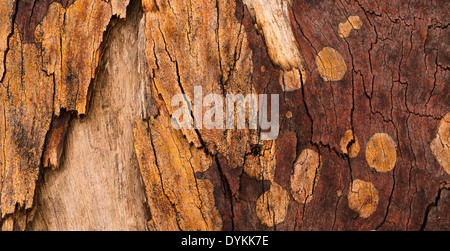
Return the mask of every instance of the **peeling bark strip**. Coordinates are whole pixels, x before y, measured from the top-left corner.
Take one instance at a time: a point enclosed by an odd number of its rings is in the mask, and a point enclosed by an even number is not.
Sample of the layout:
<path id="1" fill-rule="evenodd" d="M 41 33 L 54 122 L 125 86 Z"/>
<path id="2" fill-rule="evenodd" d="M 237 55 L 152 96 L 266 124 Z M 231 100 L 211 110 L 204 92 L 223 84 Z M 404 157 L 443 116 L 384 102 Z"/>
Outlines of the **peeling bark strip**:
<path id="1" fill-rule="evenodd" d="M 43 168 L 49 167 L 53 170 L 60 168 L 61 160 L 64 148 L 64 144 L 66 137 L 66 135 L 69 124 L 71 118 L 71 114 L 67 112 L 63 112 L 59 117 L 53 119 L 50 129 L 47 136 L 46 141 L 45 148 L 43 154 Z"/>
<path id="2" fill-rule="evenodd" d="M 296 41 L 290 24 L 289 14 L 290 0 L 276 0 L 272 1 L 254 0 L 244 0 L 244 2 L 248 8 L 254 20 L 261 30 L 264 36 L 269 55 L 274 63 L 285 70 L 284 75 L 285 80 L 282 86 L 285 91 L 292 91 L 301 88 L 301 83 L 307 80 L 306 73 L 307 65 L 300 51 L 299 46 Z"/>
<path id="3" fill-rule="evenodd" d="M 2 230 L 68 230 L 74 228 L 86 230 L 136 229 L 163 230 L 448 230 L 450 218 L 449 195 L 450 173 L 449 169 L 450 55 L 450 12 L 445 1 L 355 0 L 346 1 L 276 0 L 212 0 L 190 1 L 153 0 L 4 0 L 0 4 L 0 166 L 0 226 Z M 262 141 L 255 130 L 175 130 L 171 125 L 171 117 L 177 108 L 171 106 L 171 99 L 178 94 L 194 97 L 194 86 L 202 86 L 203 93 L 226 94 L 280 94 L 280 135 L 275 141 Z M 36 183 L 43 167 L 52 167 L 55 171 L 45 170 L 37 187 Z M 204 116 L 204 110 L 193 110 L 191 117 Z"/>
<path id="4" fill-rule="evenodd" d="M 38 175 L 45 137 L 50 125 L 52 115 L 53 79 L 40 70 L 41 57 L 39 49 L 33 44 L 22 44 L 18 33 L 14 33 L 9 42 L 10 49 L 7 55 L 6 66 L 7 71 L 1 89 L 2 102 L 0 108 L 3 112 L 1 123 L 1 132 L 2 138 L 1 148 L 3 153 L 1 157 L 2 168 L 1 185 L 1 212 L 2 218 L 15 212 L 16 207 L 27 209 L 31 208 L 34 196 L 35 185 Z"/>

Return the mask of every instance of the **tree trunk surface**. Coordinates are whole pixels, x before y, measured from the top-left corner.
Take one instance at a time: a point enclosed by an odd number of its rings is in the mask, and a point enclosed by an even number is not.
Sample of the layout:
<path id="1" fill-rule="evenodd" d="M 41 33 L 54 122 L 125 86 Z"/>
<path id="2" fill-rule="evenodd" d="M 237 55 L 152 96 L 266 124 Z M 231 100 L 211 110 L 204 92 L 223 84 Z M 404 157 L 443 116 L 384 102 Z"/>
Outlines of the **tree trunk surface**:
<path id="1" fill-rule="evenodd" d="M 450 9 L 446 0 L 378 0 L 271 0 L 212 0 L 190 1 L 153 0 L 1 0 L 0 5 L 0 147 L 0 230 L 289 230 L 450 230 Z M 239 129 L 175 128 L 172 121 L 180 106 L 174 102 L 176 95 L 183 94 L 192 109 L 188 119 L 207 118 L 208 105 L 199 110 L 194 100 L 200 87 L 204 103 L 208 94 L 217 94 L 225 103 L 228 95 L 268 94 L 269 115 L 274 111 L 275 94 L 279 95 L 279 113 L 272 113 L 272 121 L 279 119 L 279 133 L 275 140 L 265 140 L 262 128 Z M 220 113 L 215 113 L 214 122 L 220 121 Z"/>

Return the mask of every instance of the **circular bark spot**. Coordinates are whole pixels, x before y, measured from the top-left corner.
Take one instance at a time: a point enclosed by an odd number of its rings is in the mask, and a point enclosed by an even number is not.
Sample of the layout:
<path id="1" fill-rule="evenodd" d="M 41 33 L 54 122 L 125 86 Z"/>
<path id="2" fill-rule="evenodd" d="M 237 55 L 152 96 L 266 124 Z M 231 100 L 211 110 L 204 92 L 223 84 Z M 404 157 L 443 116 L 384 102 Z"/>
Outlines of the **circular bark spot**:
<path id="1" fill-rule="evenodd" d="M 261 196 L 258 199 L 256 203 L 256 209 L 257 217 L 260 219 L 261 223 L 269 227 L 272 227 L 277 224 L 282 223 L 285 219 L 287 212 L 289 201 L 290 200 L 288 192 L 276 183 L 272 183 L 270 190 L 266 192 Z"/>
<path id="2" fill-rule="evenodd" d="M 366 182 L 361 180 L 354 180 L 350 186 L 350 190 L 348 196 L 348 201 L 350 209 L 358 213 L 361 218 L 368 218 L 374 213 L 377 208 L 379 201 L 379 196 L 378 191 L 374 185 L 370 182 Z"/>
<path id="3" fill-rule="evenodd" d="M 339 81 L 343 79 L 347 70 L 347 66 L 343 57 L 338 51 L 333 48 L 329 47 L 325 47 L 316 57 L 316 63 L 318 67 L 319 73 L 325 81 Z"/>
<path id="4" fill-rule="evenodd" d="M 347 21 L 343 23 L 340 23 L 338 29 L 338 33 L 341 38 L 347 38 L 350 34 L 353 29 L 353 27 L 349 21 Z"/>
<path id="5" fill-rule="evenodd" d="M 292 112 L 290 111 L 289 110 L 286 114 L 286 118 L 291 119 L 293 116 Z"/>
<path id="6" fill-rule="evenodd" d="M 359 29 L 361 28 L 363 24 L 361 18 L 358 16 L 350 16 L 348 19 L 348 21 L 354 29 Z"/>
<path id="7" fill-rule="evenodd" d="M 338 33 L 341 38 L 345 38 L 349 37 L 353 29 L 359 29 L 361 28 L 363 24 L 361 18 L 358 16 L 350 16 L 346 22 L 342 23 L 340 23 L 338 29 Z"/>
<path id="8" fill-rule="evenodd" d="M 379 172 L 388 172 L 394 169 L 397 159 L 396 144 L 392 138 L 388 135 L 384 133 L 378 133 L 373 136 L 369 141 L 366 147 L 366 159 L 370 167 L 375 168 Z"/>

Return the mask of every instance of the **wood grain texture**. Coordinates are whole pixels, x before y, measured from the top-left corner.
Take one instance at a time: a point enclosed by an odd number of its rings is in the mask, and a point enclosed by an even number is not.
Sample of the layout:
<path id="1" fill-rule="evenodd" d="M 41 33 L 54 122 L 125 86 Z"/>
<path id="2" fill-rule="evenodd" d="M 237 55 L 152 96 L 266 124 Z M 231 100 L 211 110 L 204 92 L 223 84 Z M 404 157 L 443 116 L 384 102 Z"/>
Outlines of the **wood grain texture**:
<path id="1" fill-rule="evenodd" d="M 433 230 L 449 229 L 449 143 L 450 81 L 449 77 L 450 11 L 445 0 L 382 1 L 368 0 L 277 0 L 270 3 L 258 0 L 206 0 L 194 1 L 148 0 L 42 1 L 3 1 L 0 5 L 0 53 L 5 73 L 1 80 L 0 126 L 1 168 L 0 204 L 2 229 L 57 230 Z M 194 98 L 194 87 L 202 86 L 203 96 L 213 93 L 225 98 L 227 94 L 280 94 L 280 135 L 275 141 L 262 141 L 259 130 L 184 129 L 175 130 L 169 121 L 177 108 L 171 105 L 172 98 L 179 93 Z M 192 110 L 191 119 L 204 115 L 207 109 Z"/>

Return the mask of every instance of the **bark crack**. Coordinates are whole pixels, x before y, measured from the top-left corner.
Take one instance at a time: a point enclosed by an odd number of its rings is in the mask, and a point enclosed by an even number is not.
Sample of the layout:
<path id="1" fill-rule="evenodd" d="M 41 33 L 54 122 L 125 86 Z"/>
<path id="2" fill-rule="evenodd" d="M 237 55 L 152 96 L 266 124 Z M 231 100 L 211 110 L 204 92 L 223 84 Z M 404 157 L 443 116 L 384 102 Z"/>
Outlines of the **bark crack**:
<path id="1" fill-rule="evenodd" d="M 0 80 L 0 83 L 3 83 L 4 79 L 6 75 L 7 69 L 6 70 L 7 64 L 7 54 L 9 53 L 10 49 L 10 41 L 15 31 L 15 26 L 18 10 L 19 0 L 16 0 L 15 2 L 14 11 L 12 16 L 11 25 L 11 30 L 7 37 L 7 46 L 5 51 L 4 52 L 3 60 L 3 69 L 0 69 L 2 72 Z"/>
<path id="2" fill-rule="evenodd" d="M 224 188 L 224 193 L 225 199 L 227 196 L 227 192 L 228 194 L 230 199 L 231 223 L 231 231 L 233 231 L 235 230 L 235 226 L 234 219 L 235 218 L 234 211 L 233 198 L 233 194 L 231 188 L 230 183 L 227 177 L 224 173 L 223 169 L 217 156 L 218 155 L 214 156 L 214 159 L 220 175 Z"/>
<path id="3" fill-rule="evenodd" d="M 196 173 L 193 166 L 191 161 L 192 157 L 192 151 L 189 159 L 186 159 L 188 158 L 182 156 L 181 153 L 181 152 L 173 137 L 173 134 L 171 134 L 172 140 L 177 149 L 178 155 L 178 157 L 180 160 L 185 159 L 189 164 L 190 168 L 192 172 L 192 176 L 195 182 L 195 184 L 197 192 L 197 196 L 200 201 L 200 207 L 197 208 L 199 209 L 203 220 L 208 227 L 208 223 L 205 216 L 204 211 L 203 213 L 204 203 L 202 197 L 202 195 L 198 186 L 198 182 L 196 177 L 195 176 Z"/>
<path id="4" fill-rule="evenodd" d="M 430 212 L 432 209 L 438 207 L 438 204 L 440 200 L 442 191 L 443 190 L 446 188 L 440 188 L 438 191 L 434 201 L 428 205 L 425 211 L 425 213 L 423 221 L 419 231 L 424 231 L 427 225 Z"/>
<path id="5" fill-rule="evenodd" d="M 161 189 L 168 202 L 169 202 L 172 207 L 172 208 L 176 214 L 176 222 L 178 227 L 181 232 L 182 230 L 180 223 L 181 219 L 179 217 L 180 213 L 177 208 L 176 204 L 172 201 L 165 190 L 165 186 L 163 181 L 161 169 L 160 169 L 158 161 L 158 157 L 153 140 L 153 137 L 151 132 L 152 130 L 148 121 L 146 121 L 148 130 L 149 130 L 150 141 L 152 148 L 153 153 L 155 160 L 155 166 L 157 169 L 161 184 Z"/>
<path id="6" fill-rule="evenodd" d="M 4 122 L 2 126 L 4 126 L 3 131 L 2 147 L 3 161 L 2 165 L 5 166 L 6 166 L 7 162 L 6 145 L 6 139 L 7 135 L 6 131 L 7 129 L 6 110 L 5 102 L 3 100 L 3 118 Z M 0 188 L 0 195 L 4 194 L 3 193 L 3 188 L 5 173 L 4 174 L 5 168 L 2 168 L 2 173 L 0 181 L 1 181 Z M 1 221 L 4 216 L 2 210 L 1 211 L 2 208 L 0 207 L 0 224 L 1 222 Z M 0 206 L 2 205 L 2 196 L 0 196 Z"/>

